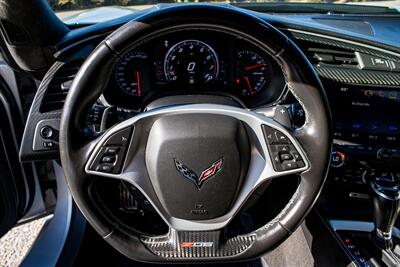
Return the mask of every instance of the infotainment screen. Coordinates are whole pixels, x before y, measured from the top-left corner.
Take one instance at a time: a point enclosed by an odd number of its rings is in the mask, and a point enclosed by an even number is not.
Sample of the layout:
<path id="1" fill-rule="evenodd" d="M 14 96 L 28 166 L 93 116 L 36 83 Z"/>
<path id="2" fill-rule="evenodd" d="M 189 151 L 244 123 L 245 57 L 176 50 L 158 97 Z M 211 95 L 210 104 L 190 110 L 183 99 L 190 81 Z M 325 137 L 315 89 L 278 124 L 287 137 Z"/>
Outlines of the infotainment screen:
<path id="1" fill-rule="evenodd" d="M 359 86 L 330 86 L 326 88 L 329 99 L 333 118 L 334 134 L 335 138 L 356 141 L 366 141 L 369 143 L 375 143 L 384 144 L 388 143 L 399 146 L 400 142 L 400 88 L 396 88 Z"/>

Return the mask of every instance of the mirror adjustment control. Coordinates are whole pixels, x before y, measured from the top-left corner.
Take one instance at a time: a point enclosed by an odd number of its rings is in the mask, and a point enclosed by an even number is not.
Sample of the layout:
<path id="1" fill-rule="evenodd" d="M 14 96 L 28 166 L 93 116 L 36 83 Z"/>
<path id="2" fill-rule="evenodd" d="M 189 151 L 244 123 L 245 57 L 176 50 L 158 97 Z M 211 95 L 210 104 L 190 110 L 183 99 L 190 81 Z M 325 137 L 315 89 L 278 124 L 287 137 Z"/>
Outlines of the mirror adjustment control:
<path id="1" fill-rule="evenodd" d="M 53 137 L 54 133 L 53 129 L 49 126 L 45 125 L 47 126 L 43 126 L 40 130 L 40 135 L 45 139 L 51 139 Z"/>
<path id="2" fill-rule="evenodd" d="M 305 163 L 296 149 L 287 136 L 283 133 L 269 126 L 263 125 L 262 127 L 263 131 L 271 156 L 273 166 L 275 171 L 284 171 L 296 169 L 305 167 Z"/>

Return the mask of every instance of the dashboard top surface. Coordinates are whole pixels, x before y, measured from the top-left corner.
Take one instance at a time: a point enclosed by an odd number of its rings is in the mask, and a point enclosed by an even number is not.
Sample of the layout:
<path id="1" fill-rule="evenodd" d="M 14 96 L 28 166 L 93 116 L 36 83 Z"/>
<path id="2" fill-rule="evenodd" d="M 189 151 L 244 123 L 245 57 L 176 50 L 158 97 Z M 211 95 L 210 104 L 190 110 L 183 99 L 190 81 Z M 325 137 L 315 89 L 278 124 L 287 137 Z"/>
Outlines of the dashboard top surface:
<path id="1" fill-rule="evenodd" d="M 318 34 L 328 34 L 333 37 L 342 38 L 357 41 L 362 41 L 363 43 L 400 53 L 400 45 L 396 37 L 400 35 L 400 15 L 377 15 L 379 16 L 365 15 L 337 14 L 269 14 L 243 9 L 239 9 L 245 12 L 251 14 L 270 23 L 274 26 L 281 29 L 296 29 Z M 104 34 L 113 30 L 131 20 L 136 19 L 153 11 L 167 9 L 179 5 L 162 4 L 115 19 L 75 29 L 66 34 L 62 40 L 58 43 L 58 49 L 62 50 L 69 46 L 74 44 L 82 39 Z M 181 8 L 190 8 L 190 4 L 184 4 Z M 238 8 L 227 4 L 221 4 L 231 8 Z"/>

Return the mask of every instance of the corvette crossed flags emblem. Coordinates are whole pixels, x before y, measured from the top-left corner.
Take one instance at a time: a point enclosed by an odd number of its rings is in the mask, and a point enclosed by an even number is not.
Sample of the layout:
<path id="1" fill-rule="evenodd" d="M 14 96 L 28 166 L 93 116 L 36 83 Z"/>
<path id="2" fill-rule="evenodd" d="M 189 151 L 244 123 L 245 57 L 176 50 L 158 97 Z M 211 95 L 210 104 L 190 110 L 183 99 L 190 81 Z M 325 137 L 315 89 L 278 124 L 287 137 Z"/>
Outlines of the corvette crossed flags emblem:
<path id="1" fill-rule="evenodd" d="M 221 158 L 216 161 L 209 167 L 201 172 L 200 176 L 197 175 L 194 171 L 190 169 L 182 162 L 175 159 L 174 160 L 176 168 L 183 176 L 195 184 L 196 187 L 200 190 L 201 187 L 204 182 L 209 179 L 217 173 L 222 169 L 223 162 L 223 158 Z"/>

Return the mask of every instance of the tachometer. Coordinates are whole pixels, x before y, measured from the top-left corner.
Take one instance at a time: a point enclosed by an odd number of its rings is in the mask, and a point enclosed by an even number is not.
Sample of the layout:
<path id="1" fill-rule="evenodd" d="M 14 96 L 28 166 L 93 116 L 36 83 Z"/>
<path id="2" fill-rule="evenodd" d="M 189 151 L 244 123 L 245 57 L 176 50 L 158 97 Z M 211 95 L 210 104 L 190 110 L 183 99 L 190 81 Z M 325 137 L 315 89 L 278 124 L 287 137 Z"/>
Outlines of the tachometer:
<path id="1" fill-rule="evenodd" d="M 131 51 L 124 55 L 121 59 L 117 64 L 115 68 L 115 78 L 117 83 L 123 92 L 129 95 L 138 97 L 142 96 L 143 92 L 143 82 L 145 73 L 144 72 L 148 57 L 147 54 L 141 51 Z"/>
<path id="2" fill-rule="evenodd" d="M 219 68 L 219 64 L 217 55 L 213 49 L 207 44 L 198 40 L 184 40 L 172 46 L 165 56 L 164 66 L 165 76 L 168 81 L 174 81 L 192 85 L 204 83 L 210 83 L 217 79 Z"/>
<path id="3" fill-rule="evenodd" d="M 236 70 L 235 83 L 241 95 L 246 96 L 252 96 L 259 92 L 263 90 L 268 86 L 268 82 L 267 82 L 269 74 L 266 60 L 260 55 L 254 51 L 246 50 L 238 50 L 236 56 Z"/>

